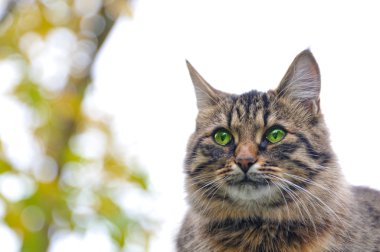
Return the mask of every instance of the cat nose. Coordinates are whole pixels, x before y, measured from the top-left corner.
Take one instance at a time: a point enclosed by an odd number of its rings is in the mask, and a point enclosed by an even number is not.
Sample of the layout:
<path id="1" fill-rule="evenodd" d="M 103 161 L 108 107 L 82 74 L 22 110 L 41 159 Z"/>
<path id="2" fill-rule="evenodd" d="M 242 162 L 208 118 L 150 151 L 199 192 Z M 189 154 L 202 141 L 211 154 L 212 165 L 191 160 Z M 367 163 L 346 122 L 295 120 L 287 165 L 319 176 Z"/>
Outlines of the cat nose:
<path id="1" fill-rule="evenodd" d="M 249 169 L 256 161 L 253 157 L 237 157 L 235 162 L 236 162 L 240 169 L 245 173 L 247 173 Z"/>
<path id="2" fill-rule="evenodd" d="M 256 149 L 252 143 L 247 143 L 249 144 L 239 144 L 236 151 L 235 158 L 235 162 L 244 173 L 247 173 L 249 169 L 257 160 L 256 155 L 257 157 L 257 153 Z"/>

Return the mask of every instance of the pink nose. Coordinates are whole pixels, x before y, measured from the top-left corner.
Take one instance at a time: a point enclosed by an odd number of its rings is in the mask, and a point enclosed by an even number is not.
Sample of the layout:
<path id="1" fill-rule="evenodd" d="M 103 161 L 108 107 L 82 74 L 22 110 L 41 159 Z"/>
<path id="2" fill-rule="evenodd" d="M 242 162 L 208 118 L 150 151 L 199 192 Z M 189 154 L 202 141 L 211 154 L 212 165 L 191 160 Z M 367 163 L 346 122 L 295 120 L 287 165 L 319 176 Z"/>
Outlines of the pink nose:
<path id="1" fill-rule="evenodd" d="M 248 172 L 249 168 L 257 161 L 255 152 L 256 153 L 254 145 L 251 143 L 247 143 L 249 144 L 242 144 L 238 145 L 235 156 L 235 161 L 236 163 L 244 173 Z"/>
<path id="2" fill-rule="evenodd" d="M 248 172 L 249 168 L 257 161 L 252 157 L 237 157 L 235 160 L 238 165 L 240 168 L 244 173 Z"/>

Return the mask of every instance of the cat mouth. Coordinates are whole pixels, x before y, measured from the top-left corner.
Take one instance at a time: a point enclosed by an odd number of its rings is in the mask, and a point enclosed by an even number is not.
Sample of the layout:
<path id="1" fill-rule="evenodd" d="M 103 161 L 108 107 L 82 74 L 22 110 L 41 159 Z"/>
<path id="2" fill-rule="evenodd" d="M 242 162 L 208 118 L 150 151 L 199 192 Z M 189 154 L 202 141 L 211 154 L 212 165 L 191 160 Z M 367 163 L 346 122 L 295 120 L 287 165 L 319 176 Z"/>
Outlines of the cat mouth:
<path id="1" fill-rule="evenodd" d="M 245 186 L 249 186 L 257 188 L 259 187 L 268 186 L 268 181 L 267 181 L 263 178 L 257 177 L 251 178 L 246 175 L 242 179 L 238 180 L 234 180 L 229 183 L 232 186 L 242 187 Z"/>
<path id="2" fill-rule="evenodd" d="M 229 182 L 229 186 L 227 190 L 228 190 L 229 196 L 235 199 L 243 200 L 245 202 L 250 202 L 265 199 L 272 193 L 272 189 L 269 181 L 265 180 L 265 178 L 257 176 L 258 175 L 253 176 L 249 176 L 245 175 L 244 177 L 242 176 L 237 177 Z"/>

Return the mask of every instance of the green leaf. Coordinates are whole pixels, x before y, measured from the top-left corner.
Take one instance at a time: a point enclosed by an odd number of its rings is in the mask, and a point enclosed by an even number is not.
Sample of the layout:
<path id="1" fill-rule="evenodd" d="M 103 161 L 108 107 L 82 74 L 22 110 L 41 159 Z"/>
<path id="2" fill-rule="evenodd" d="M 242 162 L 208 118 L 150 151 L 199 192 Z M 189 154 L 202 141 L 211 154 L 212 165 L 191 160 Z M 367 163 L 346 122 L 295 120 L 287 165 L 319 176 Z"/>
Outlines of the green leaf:
<path id="1" fill-rule="evenodd" d="M 29 106 L 35 109 L 41 109 L 41 107 L 47 104 L 45 98 L 43 97 L 47 95 L 43 93 L 43 92 L 42 88 L 37 84 L 28 81 L 24 81 L 15 87 L 13 93 L 20 101 Z"/>
<path id="2" fill-rule="evenodd" d="M 0 174 L 3 173 L 10 171 L 14 170 L 13 169 L 12 165 L 6 161 L 2 159 L 0 159 Z"/>

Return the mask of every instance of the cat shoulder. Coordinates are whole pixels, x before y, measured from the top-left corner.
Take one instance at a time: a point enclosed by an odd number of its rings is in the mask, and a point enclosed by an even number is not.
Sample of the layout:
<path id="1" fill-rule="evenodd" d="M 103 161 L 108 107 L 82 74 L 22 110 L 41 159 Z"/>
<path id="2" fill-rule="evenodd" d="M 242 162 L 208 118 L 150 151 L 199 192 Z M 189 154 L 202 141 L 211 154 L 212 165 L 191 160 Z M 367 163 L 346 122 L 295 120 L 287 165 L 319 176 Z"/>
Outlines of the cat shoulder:
<path id="1" fill-rule="evenodd" d="M 352 186 L 352 191 L 356 200 L 359 201 L 360 204 L 364 206 L 371 207 L 375 209 L 380 212 L 380 192 L 374 189 L 368 187 L 360 186 Z M 379 220 L 380 222 L 380 217 Z"/>

